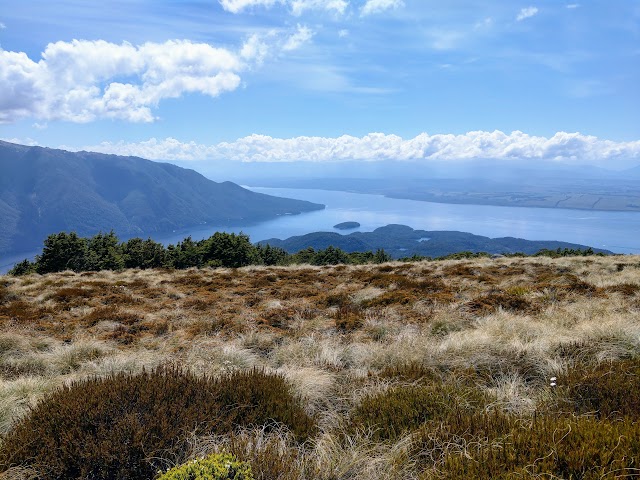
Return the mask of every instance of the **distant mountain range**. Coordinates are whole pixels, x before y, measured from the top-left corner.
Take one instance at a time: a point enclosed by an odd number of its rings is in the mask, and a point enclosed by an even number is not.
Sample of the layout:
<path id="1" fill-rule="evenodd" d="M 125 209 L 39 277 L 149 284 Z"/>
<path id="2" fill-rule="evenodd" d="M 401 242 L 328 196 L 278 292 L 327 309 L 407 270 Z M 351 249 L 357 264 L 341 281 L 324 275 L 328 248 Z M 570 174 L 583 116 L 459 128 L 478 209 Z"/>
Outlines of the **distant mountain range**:
<path id="1" fill-rule="evenodd" d="M 255 193 L 230 182 L 216 183 L 194 171 L 166 163 L 154 162 L 135 157 L 126 157 L 85 152 L 74 153 L 61 150 L 19 145 L 0 141 L 0 254 L 28 251 L 42 245 L 42 240 L 51 233 L 62 231 L 74 231 L 83 236 L 113 230 L 120 236 L 143 236 L 183 229 L 205 224 L 220 225 L 241 225 L 285 214 L 293 214 L 321 209 L 324 205 Z"/>
<path id="2" fill-rule="evenodd" d="M 571 165 L 550 161 L 523 162 L 479 159 L 472 161 L 431 161 L 417 162 L 407 161 L 289 162 L 216 162 L 215 166 L 217 173 L 224 172 L 226 178 L 247 185 L 264 187 L 318 189 L 382 195 L 392 198 L 407 199 L 440 203 L 611 211 L 640 211 L 640 166 L 619 171 L 587 165 Z"/>
<path id="3" fill-rule="evenodd" d="M 395 259 L 415 255 L 438 257 L 463 251 L 484 252 L 494 254 L 517 253 L 533 254 L 543 249 L 555 250 L 559 248 L 578 249 L 587 250 L 588 246 L 558 241 L 532 241 L 512 237 L 492 238 L 456 231 L 433 231 L 415 230 L 405 225 L 388 225 L 369 232 L 355 232 L 344 236 L 334 232 L 317 232 L 282 240 L 273 238 L 259 242 L 259 244 L 282 248 L 291 254 L 310 247 L 319 250 L 332 246 L 348 252 L 371 251 L 382 248 Z M 609 251 L 594 248 L 594 252 L 613 253 Z"/>

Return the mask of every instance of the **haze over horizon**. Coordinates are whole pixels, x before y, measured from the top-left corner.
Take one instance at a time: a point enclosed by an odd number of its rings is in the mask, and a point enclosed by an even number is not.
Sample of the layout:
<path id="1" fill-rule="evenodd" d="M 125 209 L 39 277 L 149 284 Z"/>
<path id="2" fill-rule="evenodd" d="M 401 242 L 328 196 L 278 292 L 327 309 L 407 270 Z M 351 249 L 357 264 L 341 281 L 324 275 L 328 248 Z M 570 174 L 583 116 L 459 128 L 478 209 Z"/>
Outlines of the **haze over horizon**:
<path id="1" fill-rule="evenodd" d="M 14 5 L 2 0 L 0 12 L 0 139 L 17 143 L 145 157 L 210 170 L 218 159 L 249 162 L 386 160 L 451 161 L 489 158 L 531 164 L 539 160 L 622 169 L 640 165 L 640 42 L 640 3 L 622 0 L 581 2 L 531 1 L 506 2 L 458 0 L 444 4 L 415 0 L 308 0 L 108 1 L 97 4 L 68 0 L 54 3 L 36 0 Z"/>

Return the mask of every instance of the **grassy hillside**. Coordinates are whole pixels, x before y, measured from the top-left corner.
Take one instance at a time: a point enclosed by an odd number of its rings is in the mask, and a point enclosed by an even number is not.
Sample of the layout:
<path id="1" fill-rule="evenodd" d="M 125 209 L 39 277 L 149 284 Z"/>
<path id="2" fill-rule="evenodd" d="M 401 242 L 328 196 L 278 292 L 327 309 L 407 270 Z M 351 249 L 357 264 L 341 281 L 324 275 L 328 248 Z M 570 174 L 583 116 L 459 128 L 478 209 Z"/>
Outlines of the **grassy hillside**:
<path id="1" fill-rule="evenodd" d="M 214 452 L 227 451 L 250 464 L 255 478 L 271 479 L 522 478 L 617 478 L 637 476 L 640 451 L 640 256 L 573 258 L 507 258 L 349 266 L 246 267 L 241 269 L 135 270 L 0 277 L 0 432 L 5 439 L 28 417 L 28 408 L 63 386 L 85 378 L 106 378 L 115 373 L 137 373 L 170 363 L 200 378 L 229 378 L 228 374 L 257 371 L 282 376 L 305 412 L 305 440 L 296 433 L 302 413 L 278 424 L 239 423 L 207 433 L 189 430 L 178 451 L 168 451 L 152 465 L 163 468 Z M 35 478 L 34 465 L 25 463 L 11 467 L 7 478 Z"/>

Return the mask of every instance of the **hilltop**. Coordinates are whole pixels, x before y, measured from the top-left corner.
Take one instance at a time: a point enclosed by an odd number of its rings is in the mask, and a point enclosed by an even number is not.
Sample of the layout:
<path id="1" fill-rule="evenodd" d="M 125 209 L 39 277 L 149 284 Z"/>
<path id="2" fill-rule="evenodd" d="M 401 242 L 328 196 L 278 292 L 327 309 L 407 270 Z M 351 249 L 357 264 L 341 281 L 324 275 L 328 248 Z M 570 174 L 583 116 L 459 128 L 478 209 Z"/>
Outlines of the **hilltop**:
<path id="1" fill-rule="evenodd" d="M 294 266 L 172 270 L 131 270 L 0 277 L 0 399 L 0 430 L 5 434 L 33 403 L 60 385 L 94 376 L 106 378 L 115 372 L 134 373 L 170 362 L 198 376 L 224 377 L 231 372 L 251 372 L 254 368 L 283 378 L 316 428 L 305 446 L 285 430 L 258 426 L 220 435 L 191 437 L 186 450 L 165 453 L 168 462 L 226 449 L 250 463 L 257 478 L 312 479 L 460 478 L 462 470 L 471 472 L 467 478 L 494 478 L 505 472 L 552 474 L 565 478 L 594 478 L 581 469 L 593 468 L 599 478 L 613 479 L 621 469 L 634 468 L 640 451 L 626 439 L 639 437 L 640 359 L 640 257 L 625 257 L 509 258 L 386 263 L 378 265 Z M 507 452 L 508 462 L 495 452 Z M 580 456 L 589 447 L 590 457 Z"/>

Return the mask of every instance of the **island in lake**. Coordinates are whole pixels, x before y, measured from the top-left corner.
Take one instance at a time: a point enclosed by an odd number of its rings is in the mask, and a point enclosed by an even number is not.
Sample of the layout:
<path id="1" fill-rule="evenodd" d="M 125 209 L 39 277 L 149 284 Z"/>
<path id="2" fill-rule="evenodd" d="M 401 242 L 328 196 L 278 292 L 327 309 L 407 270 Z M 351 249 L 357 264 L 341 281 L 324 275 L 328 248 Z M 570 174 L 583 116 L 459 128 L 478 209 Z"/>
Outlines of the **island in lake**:
<path id="1" fill-rule="evenodd" d="M 345 222 L 339 223 L 333 226 L 333 228 L 341 230 L 346 230 L 358 228 L 362 225 L 361 224 L 357 222 L 353 221 L 347 221 Z"/>
<path id="2" fill-rule="evenodd" d="M 464 251 L 477 252 L 485 252 L 491 254 L 512 254 L 517 252 L 531 255 L 543 249 L 554 250 L 559 249 L 586 250 L 590 248 L 596 253 L 612 254 L 610 251 L 573 243 L 551 240 L 527 240 L 513 237 L 491 238 L 458 231 L 433 231 L 415 230 L 408 226 L 393 224 L 378 228 L 371 232 L 355 232 L 343 235 L 335 232 L 315 232 L 300 236 L 295 236 L 285 239 L 274 238 L 258 242 L 258 244 L 282 248 L 290 253 L 295 253 L 310 247 L 316 250 L 326 249 L 330 246 L 349 252 L 362 252 L 383 249 L 392 257 L 396 259 L 415 255 L 432 257 L 439 257 Z"/>

